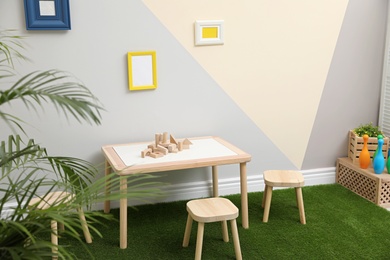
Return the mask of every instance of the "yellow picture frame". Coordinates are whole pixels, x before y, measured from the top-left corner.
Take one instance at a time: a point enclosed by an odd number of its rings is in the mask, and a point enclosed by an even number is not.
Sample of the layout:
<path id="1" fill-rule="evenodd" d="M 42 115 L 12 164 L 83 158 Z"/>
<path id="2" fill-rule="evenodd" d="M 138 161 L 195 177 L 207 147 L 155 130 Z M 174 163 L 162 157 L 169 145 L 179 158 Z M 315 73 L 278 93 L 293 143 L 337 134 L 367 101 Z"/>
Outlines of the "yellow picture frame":
<path id="1" fill-rule="evenodd" d="M 156 51 L 138 51 L 136 52 L 128 52 L 128 73 L 129 89 L 130 91 L 137 90 L 156 89 L 157 87 L 156 57 Z"/>

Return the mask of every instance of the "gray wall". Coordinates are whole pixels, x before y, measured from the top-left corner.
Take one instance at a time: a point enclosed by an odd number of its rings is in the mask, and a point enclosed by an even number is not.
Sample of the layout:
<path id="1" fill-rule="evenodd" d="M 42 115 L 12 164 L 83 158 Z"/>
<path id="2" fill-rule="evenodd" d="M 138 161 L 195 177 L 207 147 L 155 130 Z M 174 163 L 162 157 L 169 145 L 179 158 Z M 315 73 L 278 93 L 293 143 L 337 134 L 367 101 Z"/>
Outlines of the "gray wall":
<path id="1" fill-rule="evenodd" d="M 386 38 L 387 9 L 388 1 L 374 1 L 354 0 L 349 3 L 331 65 L 308 147 L 303 167 L 306 169 L 331 166 L 335 164 L 335 158 L 347 156 L 348 131 L 362 124 L 369 123 L 377 124 L 379 113 L 379 102 L 385 42 Z"/>

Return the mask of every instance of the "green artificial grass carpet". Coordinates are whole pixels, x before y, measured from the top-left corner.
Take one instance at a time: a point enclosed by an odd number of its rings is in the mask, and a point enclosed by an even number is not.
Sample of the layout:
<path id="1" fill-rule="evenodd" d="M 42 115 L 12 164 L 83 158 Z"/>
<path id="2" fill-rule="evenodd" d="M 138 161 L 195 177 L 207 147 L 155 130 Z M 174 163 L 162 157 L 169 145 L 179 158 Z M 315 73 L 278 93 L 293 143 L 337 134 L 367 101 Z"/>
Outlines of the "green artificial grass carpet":
<path id="1" fill-rule="evenodd" d="M 303 188 L 303 195 L 307 225 L 302 225 L 299 221 L 299 216 L 294 189 L 274 190 L 272 198 L 270 214 L 268 223 L 262 223 L 263 209 L 261 205 L 263 192 L 248 193 L 249 211 L 249 229 L 242 228 L 241 216 L 237 220 L 240 242 L 243 259 L 390 259 L 390 212 L 362 198 L 336 183 L 331 185 L 308 186 Z M 119 222 L 105 222 L 103 226 L 97 227 L 103 235 L 103 239 L 95 236 L 92 244 L 86 245 L 96 259 L 138 259 L 142 260 L 153 259 L 193 259 L 195 255 L 197 221 L 193 225 L 189 247 L 183 248 L 182 243 L 187 216 L 186 207 L 186 201 L 138 206 L 136 210 L 129 208 L 128 213 L 128 249 L 119 249 Z M 205 227 L 202 255 L 202 259 L 235 259 L 234 248 L 229 224 L 229 243 L 223 242 L 220 223 L 207 223 Z M 70 246 L 73 253 L 80 259 L 90 259 L 83 246 L 78 241 L 66 238 L 60 238 L 59 243 Z M 231 200 L 240 209 L 240 195 L 230 195 L 225 197 Z M 110 212 L 118 219 L 119 209 L 115 209 Z"/>

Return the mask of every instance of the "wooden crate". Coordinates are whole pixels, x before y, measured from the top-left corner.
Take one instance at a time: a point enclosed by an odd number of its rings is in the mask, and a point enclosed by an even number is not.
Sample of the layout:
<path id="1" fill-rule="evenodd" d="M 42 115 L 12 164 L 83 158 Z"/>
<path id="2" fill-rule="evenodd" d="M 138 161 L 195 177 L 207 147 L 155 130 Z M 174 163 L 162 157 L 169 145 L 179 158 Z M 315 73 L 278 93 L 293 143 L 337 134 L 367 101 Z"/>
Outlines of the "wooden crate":
<path id="1" fill-rule="evenodd" d="M 348 154 L 348 156 L 352 161 L 354 163 L 359 161 L 359 157 L 361 152 L 363 148 L 364 142 L 363 138 L 358 136 L 351 130 L 349 132 Z M 369 137 L 368 142 L 368 149 L 370 153 L 371 158 L 372 158 L 377 148 L 378 144 L 378 139 L 375 137 Z M 384 137 L 384 143 L 382 148 L 382 152 L 385 159 L 387 159 L 388 155 L 389 143 L 389 139 L 388 137 Z"/>
<path id="2" fill-rule="evenodd" d="M 390 208 L 390 174 L 388 174 L 386 170 L 381 174 L 375 174 L 372 166 L 367 169 L 361 169 L 358 162 L 354 163 L 348 158 L 340 158 L 337 160 L 336 179 L 336 183 L 338 183 L 364 198 L 382 207 L 386 208 Z"/>

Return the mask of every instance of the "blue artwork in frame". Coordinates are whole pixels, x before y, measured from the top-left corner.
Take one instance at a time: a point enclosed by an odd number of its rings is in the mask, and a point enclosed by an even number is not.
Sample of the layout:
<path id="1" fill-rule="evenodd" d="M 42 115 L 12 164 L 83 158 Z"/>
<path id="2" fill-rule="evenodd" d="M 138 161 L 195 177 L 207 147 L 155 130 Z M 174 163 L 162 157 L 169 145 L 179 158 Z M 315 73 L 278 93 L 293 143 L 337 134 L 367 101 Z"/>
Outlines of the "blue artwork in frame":
<path id="1" fill-rule="evenodd" d="M 24 0 L 25 9 L 26 25 L 26 30 L 71 30 L 70 15 L 69 4 L 69 0 Z"/>

